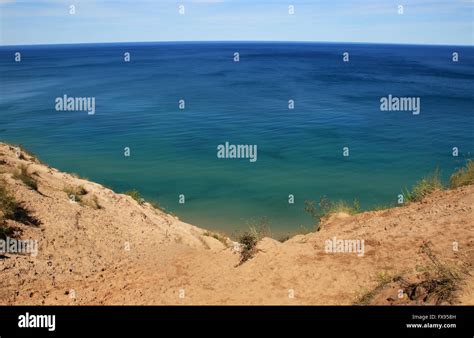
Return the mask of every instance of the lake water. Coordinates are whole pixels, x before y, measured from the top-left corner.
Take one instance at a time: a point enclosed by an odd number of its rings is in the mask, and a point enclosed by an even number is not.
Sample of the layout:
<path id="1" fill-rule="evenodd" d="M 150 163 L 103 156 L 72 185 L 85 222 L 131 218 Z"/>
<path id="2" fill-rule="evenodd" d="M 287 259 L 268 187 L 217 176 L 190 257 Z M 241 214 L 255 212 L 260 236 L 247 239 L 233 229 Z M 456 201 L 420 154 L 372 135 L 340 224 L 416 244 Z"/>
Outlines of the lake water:
<path id="1" fill-rule="evenodd" d="M 301 226 L 311 228 L 314 222 L 304 211 L 304 202 L 326 196 L 332 200 L 359 200 L 363 208 L 395 202 L 400 191 L 439 166 L 445 179 L 474 155 L 474 47 L 384 45 L 368 44 L 216 42 L 211 43 L 149 43 L 0 47 L 0 141 L 22 144 L 52 166 L 64 171 L 76 173 L 120 191 L 138 189 L 146 199 L 156 201 L 182 219 L 198 226 L 234 232 L 266 216 L 273 233 L 296 232 Z M 217 145 L 224 143 L 258 145 L 258 160 L 253 163 L 246 159 L 217 159 Z M 408 111 L 380 111 L 380 98 L 390 95 L 401 97 L 420 97 L 421 114 L 415 115 Z M 72 97 L 95 97 L 95 115 L 82 111 L 55 111 L 55 98 L 65 95 Z M 13 54 L 21 51 L 22 62 L 15 62 Z M 459 62 L 452 62 L 452 52 L 459 52 Z M 452 147 L 459 147 L 459 157 L 452 157 Z M 178 194 L 185 194 L 185 204 L 178 204 Z M 124 147 L 131 148 L 131 157 L 124 157 Z M 288 204 L 288 194 L 295 195 L 295 204 Z M 180 110 L 177 103 L 185 99 L 185 110 Z M 131 62 L 124 62 L 123 55 L 130 52 Z M 349 62 L 343 62 L 343 52 L 349 52 Z M 343 147 L 349 147 L 349 157 L 343 157 Z M 240 53 L 240 62 L 234 62 L 234 52 Z M 288 100 L 294 100 L 294 109 L 288 109 Z"/>

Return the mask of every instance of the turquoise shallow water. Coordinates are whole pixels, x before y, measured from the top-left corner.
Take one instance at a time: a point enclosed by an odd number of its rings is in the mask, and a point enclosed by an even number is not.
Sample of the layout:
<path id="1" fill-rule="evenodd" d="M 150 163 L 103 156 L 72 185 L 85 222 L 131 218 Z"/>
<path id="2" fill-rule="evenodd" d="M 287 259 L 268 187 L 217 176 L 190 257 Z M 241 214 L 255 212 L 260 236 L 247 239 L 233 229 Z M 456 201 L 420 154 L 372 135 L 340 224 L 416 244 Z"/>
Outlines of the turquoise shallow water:
<path id="1" fill-rule="evenodd" d="M 318 200 L 323 194 L 330 199 L 359 200 L 363 208 L 395 202 L 401 190 L 438 166 L 445 177 L 474 155 L 474 47 L 296 43 L 230 43 L 170 43 L 0 47 L 0 140 L 24 145 L 44 161 L 61 170 L 77 173 L 121 191 L 137 188 L 148 199 L 156 201 L 185 220 L 200 226 L 232 232 L 266 216 L 273 233 L 294 232 L 302 226 L 311 228 L 313 222 L 303 209 L 305 200 Z M 421 97 L 421 114 L 416 116 L 408 112 L 380 111 L 380 97 L 387 95 Z M 234 144 L 257 144 L 258 161 L 217 159 L 216 146 L 227 141 Z M 64 95 L 81 97 L 92 96 L 96 98 L 96 113 L 55 111 L 55 98 Z M 13 52 L 22 51 L 22 63 L 13 63 Z M 454 64 L 450 58 L 453 51 L 460 52 L 460 61 Z M 124 64 L 122 54 L 131 52 L 132 62 Z M 341 62 L 344 51 L 350 51 L 350 63 Z M 178 110 L 178 99 L 186 100 L 186 110 Z M 131 147 L 131 157 L 123 157 L 123 147 Z M 344 145 L 350 148 L 350 157 L 341 156 Z M 295 99 L 295 110 L 288 110 L 288 99 Z M 178 194 L 186 195 L 185 205 L 178 204 Z M 295 205 L 288 204 L 288 194 L 295 194 Z M 233 62 L 233 53 L 240 52 L 240 63 Z M 453 157 L 450 150 L 459 147 L 459 157 Z"/>

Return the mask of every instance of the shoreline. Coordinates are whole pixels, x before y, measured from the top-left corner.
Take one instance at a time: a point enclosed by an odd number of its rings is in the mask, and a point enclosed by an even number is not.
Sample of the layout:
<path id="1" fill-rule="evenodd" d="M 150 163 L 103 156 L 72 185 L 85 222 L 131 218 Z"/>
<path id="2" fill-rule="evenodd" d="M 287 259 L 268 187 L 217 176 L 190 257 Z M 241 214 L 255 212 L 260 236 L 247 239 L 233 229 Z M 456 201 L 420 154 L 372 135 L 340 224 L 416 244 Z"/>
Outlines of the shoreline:
<path id="1" fill-rule="evenodd" d="M 215 233 L 236 241 L 241 234 L 251 229 L 256 229 L 265 234 L 265 237 L 269 237 L 279 241 L 303 234 L 307 234 L 318 230 L 318 223 L 325 218 L 329 217 L 333 214 L 343 213 L 351 215 L 395 208 L 402 207 L 410 202 L 409 197 L 411 190 L 416 189 L 418 185 L 431 175 L 436 175 L 435 179 L 437 180 L 434 190 L 439 189 L 444 190 L 453 188 L 450 184 L 450 178 L 465 167 L 463 166 L 456 171 L 442 178 L 438 166 L 433 171 L 422 177 L 411 187 L 404 186 L 400 191 L 398 202 L 375 204 L 365 208 L 361 208 L 357 197 L 350 201 L 342 199 L 334 200 L 328 200 L 325 194 L 319 196 L 319 200 L 305 200 L 300 213 L 305 213 L 314 220 L 306 225 L 300 224 L 298 227 L 294 225 L 285 227 L 277 226 L 272 228 L 267 216 L 256 217 L 245 220 L 241 220 L 246 226 L 234 226 L 235 222 L 227 222 L 228 227 L 221 227 L 217 228 L 210 226 L 206 226 L 206 221 L 198 222 L 194 222 L 191 220 L 183 220 L 186 218 L 176 214 L 174 211 L 162 206 L 159 200 L 155 198 L 145 198 L 138 189 L 134 189 L 118 192 L 111 186 L 106 184 L 93 181 L 75 172 L 65 172 L 52 167 L 54 171 L 60 171 L 79 179 L 99 185 L 112 191 L 117 194 L 129 195 L 140 204 L 145 203 L 177 219 L 189 224 L 199 224 L 197 227 L 205 230 L 206 232 Z M 28 156 L 36 162 L 43 164 L 38 155 L 28 150 L 21 144 L 15 144 L 0 142 L 0 145 L 4 145 L 20 151 Z M 311 211 L 307 209 L 308 202 L 320 208 L 316 215 L 314 214 L 315 210 Z M 474 159 L 465 159 L 466 166 L 470 163 L 474 163 Z M 328 204 L 325 211 L 320 207 L 321 203 Z M 404 202 L 400 203 L 400 196 L 403 196 Z"/>
<path id="2" fill-rule="evenodd" d="M 218 234 L 185 223 L 145 202 L 139 203 L 130 196 L 115 193 L 99 184 L 81 179 L 47 166 L 21 150 L 18 157 L 15 147 L 0 143 L 0 178 L 9 195 L 26 211 L 24 217 L 16 219 L 2 210 L 3 225 L 20 229 L 20 240 L 34 239 L 38 241 L 38 251 L 35 257 L 7 252 L 0 261 L 0 304 L 74 305 L 217 304 L 360 305 L 474 304 L 474 267 L 474 185 L 465 185 L 454 189 L 434 191 L 402 207 L 359 213 L 337 212 L 324 215 L 319 231 L 293 236 L 282 243 L 260 234 L 249 233 L 237 243 Z M 437 280 L 445 280 L 451 287 L 441 292 Z M 399 288 L 405 291 L 405 297 L 397 298 Z M 331 250 L 327 249 L 328 240 L 332 242 Z"/>

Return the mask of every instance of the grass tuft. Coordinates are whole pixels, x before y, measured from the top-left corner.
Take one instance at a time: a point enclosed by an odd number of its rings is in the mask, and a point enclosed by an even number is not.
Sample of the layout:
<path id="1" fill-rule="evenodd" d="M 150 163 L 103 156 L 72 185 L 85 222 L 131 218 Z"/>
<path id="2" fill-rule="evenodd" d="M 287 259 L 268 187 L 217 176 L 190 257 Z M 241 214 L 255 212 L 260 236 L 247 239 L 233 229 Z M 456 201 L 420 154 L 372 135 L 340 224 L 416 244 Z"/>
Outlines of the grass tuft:
<path id="1" fill-rule="evenodd" d="M 63 190 L 67 195 L 71 201 L 77 202 L 81 202 L 83 197 L 84 196 L 88 193 L 86 189 L 82 186 L 76 186 L 66 185 Z"/>
<path id="2" fill-rule="evenodd" d="M 360 212 L 360 205 L 358 200 L 354 200 L 351 204 L 341 200 L 342 201 L 331 202 L 326 196 L 322 196 L 318 204 L 314 201 L 308 200 L 304 202 L 305 204 L 304 210 L 315 220 L 316 224 L 316 231 L 320 231 L 320 224 L 322 219 L 332 214 L 342 213 L 346 213 L 351 215 L 356 214 Z"/>
<path id="3" fill-rule="evenodd" d="M 6 240 L 7 237 L 14 238 L 17 231 L 14 227 L 7 226 L 6 224 L 2 222 L 2 224 L 0 224 L 0 239 L 2 240 Z"/>
<path id="4" fill-rule="evenodd" d="M 134 189 L 125 192 L 123 193 L 131 197 L 141 205 L 145 203 L 145 202 L 144 198 L 143 198 L 138 190 Z"/>
<path id="5" fill-rule="evenodd" d="M 6 187 L 6 183 L 2 180 L 0 180 L 0 203 L 1 221 L 8 219 L 12 220 L 17 221 L 26 225 L 38 226 L 41 224 L 39 220 L 29 214 L 29 211 L 20 204 L 10 192 Z"/>
<path id="6" fill-rule="evenodd" d="M 421 252 L 427 255 L 432 265 L 426 269 L 420 282 L 410 283 L 403 281 L 402 282 L 403 289 L 409 299 L 418 303 L 439 305 L 444 304 L 456 304 L 456 293 L 462 280 L 462 271 L 460 271 L 458 267 L 441 262 L 432 251 L 430 242 L 424 242 L 421 247 Z"/>
<path id="7" fill-rule="evenodd" d="M 474 184 L 474 161 L 469 159 L 466 163 L 465 167 L 460 168 L 460 169 L 451 175 L 450 180 L 450 186 L 451 188 L 455 188 L 471 184 Z"/>
<path id="8" fill-rule="evenodd" d="M 427 196 L 437 190 L 443 190 L 443 185 L 440 178 L 440 171 L 438 167 L 435 171 L 422 179 L 416 182 L 411 191 L 407 189 L 403 192 L 404 200 L 410 202 L 415 202 L 420 201 Z"/>
<path id="9" fill-rule="evenodd" d="M 20 180 L 26 185 L 33 190 L 37 191 L 38 190 L 38 186 L 37 182 L 28 172 L 27 166 L 25 165 L 21 165 L 18 170 L 16 170 L 13 174 L 13 178 L 16 179 Z"/>
<path id="10" fill-rule="evenodd" d="M 225 235 L 221 235 L 221 234 L 215 232 L 205 231 L 203 234 L 203 236 L 211 237 L 219 241 L 225 245 L 225 246 L 229 246 L 228 245 L 227 237 Z"/>

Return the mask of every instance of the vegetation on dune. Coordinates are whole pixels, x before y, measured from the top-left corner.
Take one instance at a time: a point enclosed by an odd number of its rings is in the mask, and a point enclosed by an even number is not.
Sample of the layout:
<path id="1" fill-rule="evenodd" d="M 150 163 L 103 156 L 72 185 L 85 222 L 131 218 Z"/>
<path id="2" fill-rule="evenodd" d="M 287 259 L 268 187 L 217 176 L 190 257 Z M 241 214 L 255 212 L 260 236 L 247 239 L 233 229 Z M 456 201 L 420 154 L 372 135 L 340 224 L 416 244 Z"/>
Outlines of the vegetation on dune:
<path id="1" fill-rule="evenodd" d="M 315 221 L 315 227 L 316 231 L 320 231 L 321 220 L 326 217 L 332 214 L 339 213 L 355 214 L 361 212 L 360 206 L 357 200 L 354 200 L 352 204 L 342 201 L 332 202 L 323 195 L 318 204 L 314 201 L 310 200 L 305 201 L 305 205 L 304 209 Z M 436 191 L 445 189 L 441 179 L 441 173 L 438 167 L 434 171 L 415 183 L 411 190 L 405 188 L 402 193 L 405 202 L 416 202 L 420 201 L 427 196 Z M 474 161 L 468 160 L 465 166 L 453 173 L 450 178 L 449 188 L 455 188 L 466 185 L 474 184 Z M 372 211 L 392 208 L 402 206 L 399 204 L 387 204 L 389 205 L 378 206 L 371 209 Z"/>
<path id="2" fill-rule="evenodd" d="M 421 282 L 413 283 L 404 283 L 404 290 L 409 299 L 423 302 L 424 303 L 433 303 L 437 305 L 444 304 L 451 304 L 455 303 L 455 291 L 457 290 L 462 279 L 462 275 L 468 271 L 462 271 L 459 267 L 442 262 L 439 259 L 432 250 L 432 243 L 428 241 L 423 243 L 420 248 L 421 253 L 425 254 L 428 258 L 431 264 L 428 270 L 424 274 Z"/>
<path id="3" fill-rule="evenodd" d="M 439 167 L 436 170 L 415 183 L 416 184 L 412 187 L 411 191 L 407 189 L 403 192 L 404 200 L 410 202 L 414 202 L 421 201 L 425 197 L 437 190 L 443 190 L 443 185 L 441 181 Z"/>
<path id="4" fill-rule="evenodd" d="M 216 232 L 205 231 L 202 236 L 211 237 L 219 241 L 225 245 L 226 246 L 228 245 L 227 240 L 227 236 Z"/>
<path id="5" fill-rule="evenodd" d="M 38 190 L 38 186 L 37 182 L 28 171 L 28 169 L 26 165 L 21 165 L 18 170 L 15 170 L 12 177 L 21 181 L 27 186 L 33 190 L 37 191 Z"/>
<path id="6" fill-rule="evenodd" d="M 3 180 L 1 181 L 0 182 L 0 209 L 3 215 L 3 218 L 8 219 L 13 219 L 15 214 L 15 212 L 18 206 L 18 204 L 13 195 L 7 190 L 6 184 Z"/>
<path id="7" fill-rule="evenodd" d="M 450 188 L 452 189 L 471 184 L 474 184 L 474 161 L 470 160 L 467 160 L 466 165 L 462 167 L 451 175 L 449 182 L 449 186 L 445 187 L 441 180 L 441 174 L 439 168 L 436 169 L 428 175 L 415 183 L 411 190 L 406 189 L 403 193 L 404 200 L 410 202 L 416 202 L 421 200 L 435 191 Z"/>
<path id="8" fill-rule="evenodd" d="M 175 216 L 171 211 L 167 211 L 165 208 L 160 205 L 158 201 L 149 201 L 145 200 L 140 191 L 136 189 L 126 191 L 122 193 L 133 198 L 139 205 L 143 205 L 146 203 L 150 204 L 153 208 L 169 214 L 173 216 Z"/>
<path id="9" fill-rule="evenodd" d="M 460 187 L 466 185 L 474 184 L 474 161 L 472 160 L 468 160 L 465 166 L 461 168 L 450 176 L 450 186 L 451 188 L 455 188 Z"/>
<path id="10" fill-rule="evenodd" d="M 40 221 L 34 217 L 30 215 L 28 210 L 21 205 L 21 203 L 17 202 L 15 198 L 11 192 L 7 189 L 5 181 L 0 180 L 0 211 L 1 213 L 0 220 L 3 224 L 4 221 L 10 219 L 27 225 L 40 226 Z"/>
<path id="11" fill-rule="evenodd" d="M 137 189 L 133 189 L 125 192 L 123 193 L 131 197 L 141 205 L 145 203 L 145 201 L 143 197 L 142 197 L 140 193 Z"/>
<path id="12" fill-rule="evenodd" d="M 0 240 L 5 240 L 7 237 L 14 238 L 16 233 L 18 230 L 13 227 L 9 226 L 4 223 L 4 221 L 1 221 L 0 228 Z"/>
<path id="13" fill-rule="evenodd" d="M 358 296 L 353 305 L 370 305 L 374 298 L 388 285 L 393 282 L 397 281 L 401 278 L 400 275 L 391 276 L 384 271 L 382 271 L 377 274 L 377 285 L 373 289 L 369 290 L 364 290 L 361 295 Z"/>
<path id="14" fill-rule="evenodd" d="M 66 185 L 63 190 L 68 196 L 71 201 L 76 202 L 81 202 L 83 197 L 84 196 L 88 193 L 86 189 L 82 186 L 78 186 Z"/>
<path id="15" fill-rule="evenodd" d="M 239 238 L 238 240 L 241 245 L 241 258 L 239 264 L 240 265 L 242 264 L 253 257 L 256 252 L 256 246 L 259 240 L 256 234 L 251 231 L 245 231 Z"/>
<path id="16" fill-rule="evenodd" d="M 311 200 L 304 201 L 304 211 L 308 213 L 315 221 L 315 230 L 319 232 L 321 225 L 321 221 L 325 218 L 338 213 L 344 213 L 352 215 L 362 212 L 358 200 L 355 200 L 351 203 L 341 200 L 333 202 L 329 200 L 326 196 L 322 196 L 318 202 Z M 436 191 L 445 189 L 441 179 L 441 173 L 438 167 L 434 171 L 415 183 L 411 190 L 405 189 L 402 194 L 405 202 L 417 202 Z M 257 230 L 255 227 L 250 227 L 250 229 L 242 234 L 239 238 L 239 242 L 243 245 L 242 258 L 242 263 L 255 255 L 254 247 L 261 238 L 262 229 Z M 461 168 L 451 175 L 449 188 L 455 188 L 466 185 L 474 184 L 474 161 L 468 160 L 465 166 Z M 404 204 L 397 204 L 394 203 L 372 208 L 369 211 L 383 210 L 398 207 Z M 281 242 L 288 240 L 291 236 L 285 235 L 278 239 Z"/>
<path id="17" fill-rule="evenodd" d="M 95 195 L 90 194 L 82 185 L 76 186 L 70 185 L 66 185 L 63 190 L 67 195 L 71 202 L 77 202 L 84 206 L 87 206 L 97 210 L 103 207 L 99 204 L 98 197 Z"/>
<path id="18" fill-rule="evenodd" d="M 358 201 L 359 200 L 354 200 L 351 204 L 344 201 L 337 201 L 333 203 L 329 203 L 328 209 L 326 210 L 325 211 L 326 215 L 337 213 L 339 213 L 356 214 L 360 212 L 360 205 Z"/>
<path id="19" fill-rule="evenodd" d="M 7 224 L 6 217 L 4 217 L 0 212 L 0 240 L 6 240 L 7 237 L 14 238 L 15 238 L 19 237 L 22 232 L 20 228 Z"/>
<path id="20" fill-rule="evenodd" d="M 256 246 L 261 239 L 265 237 L 272 237 L 269 228 L 269 222 L 267 217 L 262 217 L 258 222 L 250 221 L 249 229 L 241 234 L 238 238 L 238 242 L 240 243 L 241 247 L 241 258 L 239 264 L 240 265 L 250 259 L 255 255 L 257 251 Z"/>
<path id="21" fill-rule="evenodd" d="M 394 301 L 399 301 L 403 303 L 428 304 L 456 304 L 456 298 L 455 296 L 464 275 L 468 275 L 468 271 L 455 265 L 440 261 L 432 250 L 432 243 L 428 241 L 423 243 L 420 247 L 420 253 L 426 255 L 429 261 L 428 265 L 422 267 L 422 273 L 417 275 L 410 275 L 409 271 L 402 272 L 390 277 L 384 272 L 378 274 L 378 282 L 375 288 L 365 292 L 355 300 L 355 305 L 370 305 L 377 296 L 390 284 L 392 284 L 393 294 L 390 298 Z"/>
<path id="22" fill-rule="evenodd" d="M 404 189 L 402 193 L 405 203 L 401 204 L 389 204 L 372 208 L 371 210 L 379 210 L 392 208 L 400 206 L 408 202 L 418 202 L 435 191 L 447 188 L 456 188 L 474 183 L 474 160 L 467 160 L 466 165 L 452 174 L 449 180 L 449 186 L 444 188 L 441 178 L 441 174 L 438 168 L 428 175 L 415 183 L 411 189 Z M 315 220 L 315 230 L 319 231 L 323 219 L 333 214 L 344 213 L 352 215 L 361 212 L 360 204 L 356 199 L 352 203 L 341 200 L 333 202 L 323 195 L 319 201 L 308 200 L 304 201 L 304 210 Z M 259 240 L 265 236 L 272 237 L 268 225 L 268 218 L 263 218 L 258 222 L 250 225 L 248 230 L 237 237 L 242 247 L 241 264 L 255 255 L 255 248 Z M 6 191 L 5 187 L 0 187 L 0 205 L 3 219 L 14 219 L 27 224 L 34 220 L 28 216 L 28 211 L 15 201 L 13 197 Z M 95 209 L 101 209 L 97 196 L 92 196 L 88 198 L 83 197 L 89 193 L 82 186 L 65 186 L 64 190 L 70 199 Z M 28 171 L 28 167 L 23 164 L 13 173 L 13 177 L 21 181 L 31 189 L 38 190 L 37 180 Z M 145 200 L 136 188 L 123 193 L 131 197 L 141 205 L 145 204 Z M 18 146 L 19 159 L 27 160 L 24 154 L 36 161 L 37 157 L 22 147 Z M 207 232 L 203 236 L 210 236 L 225 243 L 225 237 L 215 233 Z M 159 204 L 153 202 L 149 203 L 155 208 L 167 212 Z M 288 240 L 291 236 L 287 234 L 282 236 L 278 240 L 282 242 Z M 302 234 L 308 231 L 301 231 Z"/>
<path id="23" fill-rule="evenodd" d="M 332 202 L 326 197 L 322 196 L 318 204 L 314 201 L 310 200 L 304 201 L 305 205 L 304 210 L 315 220 L 316 224 L 316 231 L 319 231 L 320 229 L 321 220 L 326 217 L 332 214 L 342 213 L 346 213 L 352 215 L 360 212 L 360 206 L 359 201 L 355 200 L 350 204 L 344 201 L 340 201 Z"/>

